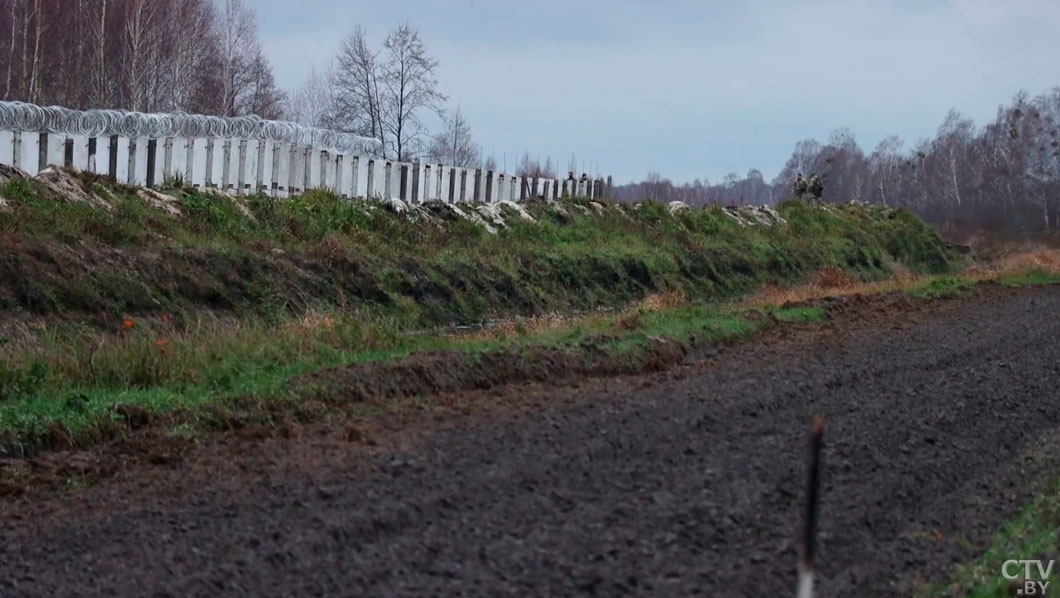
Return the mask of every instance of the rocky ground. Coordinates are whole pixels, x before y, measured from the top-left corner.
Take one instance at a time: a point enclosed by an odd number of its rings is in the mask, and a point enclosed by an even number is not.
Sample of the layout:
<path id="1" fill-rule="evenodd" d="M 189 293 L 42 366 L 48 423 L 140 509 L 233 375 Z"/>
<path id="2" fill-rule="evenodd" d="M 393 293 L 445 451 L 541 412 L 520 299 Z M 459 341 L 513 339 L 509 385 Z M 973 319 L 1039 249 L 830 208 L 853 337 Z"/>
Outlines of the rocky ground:
<path id="1" fill-rule="evenodd" d="M 448 410 L 412 409 L 396 414 L 393 428 L 357 429 L 345 418 L 259 434 L 242 433 L 198 440 L 177 459 L 135 459 L 154 438 L 130 439 L 85 453 L 54 454 L 35 460 L 29 471 L 89 471 L 104 458 L 132 463 L 87 487 L 33 492 L 0 501 L 0 596 L 30 596 L 782 596 L 793 592 L 808 421 L 814 413 L 828 417 L 823 484 L 820 596 L 904 596 L 922 579 L 939 579 L 984 550 L 993 531 L 1060 470 L 1055 432 L 1060 429 L 1060 286 L 1014 289 L 987 285 L 958 300 L 915 304 L 896 296 L 825 301 L 828 324 L 774 328 L 763 336 L 667 371 L 648 375 L 512 387 L 436 398 Z"/>

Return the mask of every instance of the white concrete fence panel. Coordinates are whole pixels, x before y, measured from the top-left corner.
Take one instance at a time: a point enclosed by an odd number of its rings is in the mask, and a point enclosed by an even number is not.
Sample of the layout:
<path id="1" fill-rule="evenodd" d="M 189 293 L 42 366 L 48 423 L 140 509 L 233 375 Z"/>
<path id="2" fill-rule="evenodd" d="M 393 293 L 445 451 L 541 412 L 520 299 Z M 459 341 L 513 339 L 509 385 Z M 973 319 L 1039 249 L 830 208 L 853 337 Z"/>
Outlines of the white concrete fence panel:
<path id="1" fill-rule="evenodd" d="M 500 201 L 519 201 L 536 197 L 556 199 L 564 195 L 593 198 L 605 196 L 609 185 L 605 180 L 524 178 L 495 171 L 420 162 L 406 163 L 383 159 L 377 140 L 250 117 L 230 119 L 193 115 L 164 115 L 109 111 L 79 112 L 56 107 L 44 108 L 17 102 L 0 102 L 0 164 L 15 166 L 33 175 L 50 166 L 62 166 L 109 176 L 122 183 L 154 187 L 177 184 L 238 194 L 260 193 L 281 198 L 314 189 L 324 189 L 346 198 L 400 199 L 414 204 L 429 201 L 494 203 Z"/>

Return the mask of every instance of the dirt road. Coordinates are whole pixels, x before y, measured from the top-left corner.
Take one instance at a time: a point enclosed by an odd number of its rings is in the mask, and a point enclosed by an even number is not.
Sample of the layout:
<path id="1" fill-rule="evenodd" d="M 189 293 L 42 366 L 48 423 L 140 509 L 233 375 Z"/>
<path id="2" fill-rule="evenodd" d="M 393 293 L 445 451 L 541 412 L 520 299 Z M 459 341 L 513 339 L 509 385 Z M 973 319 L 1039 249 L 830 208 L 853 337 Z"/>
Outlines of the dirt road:
<path id="1" fill-rule="evenodd" d="M 242 480 L 237 464 L 210 471 L 208 460 L 141 476 L 129 476 L 5 512 L 0 547 L 0 596 L 694 596 L 782 596 L 792 593 L 803 485 L 805 429 L 812 413 L 829 417 L 823 480 L 821 597 L 906 595 L 915 579 L 945 577 L 953 565 L 975 557 L 995 530 L 1041 482 L 1059 473 L 1060 373 L 1060 286 L 1020 290 L 985 288 L 971 297 L 908 311 L 847 304 L 843 324 L 779 334 L 724 350 L 713 359 L 661 374 L 554 387 L 508 389 L 504 400 L 551 400 L 562 406 L 525 417 L 481 421 L 431 436 L 415 450 L 375 455 L 367 469 L 333 451 L 322 462 Z M 269 444 L 296 455 L 305 439 Z"/>

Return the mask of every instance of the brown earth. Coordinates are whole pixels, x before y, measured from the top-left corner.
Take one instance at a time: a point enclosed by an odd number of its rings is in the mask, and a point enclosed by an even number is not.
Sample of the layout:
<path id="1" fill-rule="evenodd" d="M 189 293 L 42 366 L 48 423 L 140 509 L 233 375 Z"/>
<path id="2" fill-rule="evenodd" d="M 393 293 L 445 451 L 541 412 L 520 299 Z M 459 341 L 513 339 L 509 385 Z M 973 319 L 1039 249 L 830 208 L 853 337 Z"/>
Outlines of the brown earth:
<path id="1" fill-rule="evenodd" d="M 1060 320 L 1060 286 L 1013 290 L 990 284 L 959 300 L 923 303 L 895 296 L 824 301 L 832 320 L 824 326 L 779 326 L 752 342 L 725 347 L 712 358 L 645 375 L 527 385 L 388 402 L 365 402 L 328 420 L 303 425 L 295 418 L 271 428 L 249 425 L 223 435 L 177 440 L 150 428 L 91 451 L 47 454 L 30 462 L 6 462 L 5 481 L 48 473 L 79 486 L 63 493 L 41 487 L 0 502 L 0 596 L 207 596 L 266 595 L 450 596 L 549 595 L 740 596 L 785 595 L 792 591 L 804 467 L 805 423 L 817 412 L 829 418 L 823 479 L 821 596 L 906 596 L 917 579 L 944 577 L 953 565 L 976 557 L 996 528 L 1042 485 L 1060 476 Z M 97 467 L 113 478 L 81 490 Z"/>

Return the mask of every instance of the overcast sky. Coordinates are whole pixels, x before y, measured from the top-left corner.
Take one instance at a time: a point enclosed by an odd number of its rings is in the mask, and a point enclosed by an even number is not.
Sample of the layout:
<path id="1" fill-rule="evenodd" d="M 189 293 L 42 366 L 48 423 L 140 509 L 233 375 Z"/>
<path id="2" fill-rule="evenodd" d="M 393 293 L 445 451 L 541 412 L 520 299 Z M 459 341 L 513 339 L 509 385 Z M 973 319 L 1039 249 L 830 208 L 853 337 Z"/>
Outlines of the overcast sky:
<path id="1" fill-rule="evenodd" d="M 918 0 L 900 1 L 814 0 L 803 2 L 757 1 L 537 0 L 533 1 L 395 0 L 365 2 L 346 0 L 248 0 L 257 11 L 261 38 L 282 87 L 297 89 L 311 67 L 326 68 L 344 36 L 359 23 L 379 43 L 389 29 L 406 20 L 419 27 L 429 51 L 440 60 L 439 80 L 452 105 L 461 106 L 486 154 L 495 153 L 499 164 L 505 151 L 509 168 L 524 149 L 536 156 L 599 162 L 601 171 L 625 183 L 655 170 L 678 182 L 707 177 L 718 182 L 725 174 L 759 167 L 770 180 L 781 168 L 797 140 L 811 137 L 824 141 L 834 127 L 849 126 L 866 152 L 887 134 L 898 134 L 909 142 L 932 135 L 952 106 L 983 123 L 1020 88 L 1038 94 L 1059 85 L 1060 0 Z"/>

